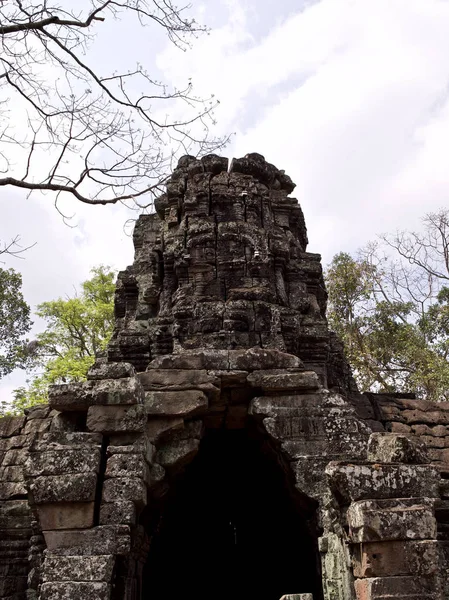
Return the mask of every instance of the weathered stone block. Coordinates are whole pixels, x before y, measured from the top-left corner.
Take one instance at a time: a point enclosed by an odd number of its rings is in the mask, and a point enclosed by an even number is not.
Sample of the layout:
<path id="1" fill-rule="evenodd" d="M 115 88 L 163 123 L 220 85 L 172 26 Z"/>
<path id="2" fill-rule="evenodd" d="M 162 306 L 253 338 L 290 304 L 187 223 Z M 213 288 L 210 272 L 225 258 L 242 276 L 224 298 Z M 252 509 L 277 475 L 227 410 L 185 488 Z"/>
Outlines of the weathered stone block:
<path id="1" fill-rule="evenodd" d="M 20 434 L 22 428 L 25 424 L 25 417 L 7 417 L 0 418 L 0 437 L 9 437 Z"/>
<path id="2" fill-rule="evenodd" d="M 1 463 L 3 467 L 19 465 L 23 465 L 28 457 L 28 450 L 25 448 L 21 449 L 12 449 L 6 452 L 3 456 L 2 462 Z"/>
<path id="3" fill-rule="evenodd" d="M 138 432 L 143 431 L 147 420 L 145 409 L 141 404 L 134 406 L 92 406 L 88 409 L 87 420 L 87 426 L 91 431 L 104 433 L 105 434 L 117 432 Z"/>
<path id="4" fill-rule="evenodd" d="M 87 446 L 88 447 L 75 449 L 67 448 L 56 450 L 48 450 L 44 452 L 30 452 L 25 465 L 25 470 L 28 476 L 36 477 L 42 475 L 61 475 L 71 473 L 98 472 L 100 461 L 100 450 Z"/>
<path id="5" fill-rule="evenodd" d="M 109 362 L 105 359 L 97 359 L 94 364 L 89 370 L 87 376 L 88 381 L 89 380 L 121 379 L 135 376 L 135 369 L 130 363 L 124 362 Z"/>
<path id="6" fill-rule="evenodd" d="M 153 416 L 189 416 L 200 413 L 208 408 L 208 400 L 204 392 L 197 390 L 186 390 L 175 392 L 166 392 L 150 391 L 145 393 L 145 408 L 148 415 Z"/>
<path id="7" fill-rule="evenodd" d="M 94 502 L 78 502 L 56 503 L 44 504 L 38 505 L 37 512 L 40 526 L 42 530 L 77 529 L 83 529 L 92 527 L 94 518 Z"/>
<path id="8" fill-rule="evenodd" d="M 400 576 L 398 577 L 387 577 L 362 579 L 356 580 L 355 585 L 357 600 L 381 600 L 385 599 L 412 600 L 437 600 L 436 584 L 433 578 Z"/>
<path id="9" fill-rule="evenodd" d="M 54 431 L 41 435 L 31 444 L 30 449 L 31 452 L 46 452 L 50 450 L 67 450 L 67 446 L 72 447 L 69 449 L 84 449 L 86 446 L 90 448 L 95 447 L 100 448 L 102 441 L 102 435 L 97 433 L 64 431 Z"/>
<path id="10" fill-rule="evenodd" d="M 229 369 L 244 370 L 250 371 L 255 370 L 282 369 L 299 368 L 303 368 L 303 362 L 297 357 L 275 349 L 267 348 L 254 347 L 246 350 L 229 350 Z"/>
<path id="11" fill-rule="evenodd" d="M 23 471 L 24 471 L 23 467 L 19 466 L 9 466 L 5 467 L 0 467 L 0 481 L 4 483 L 7 482 L 19 482 L 24 481 L 24 475 Z"/>
<path id="12" fill-rule="evenodd" d="M 184 428 L 184 419 L 177 417 L 173 418 L 151 418 L 148 422 L 146 426 L 145 432 L 148 437 L 152 442 L 156 442 L 165 435 L 170 433 L 176 431 L 180 430 Z"/>
<path id="13" fill-rule="evenodd" d="M 229 368 L 229 351 L 213 349 L 207 351 L 200 349 L 194 352 L 184 351 L 179 354 L 174 354 L 159 356 L 154 359 L 148 366 L 148 370 L 153 369 L 169 369 L 192 370 L 225 369 Z"/>
<path id="14" fill-rule="evenodd" d="M 354 576 L 360 578 L 383 577 L 403 575 L 426 576 L 431 575 L 437 572 L 439 563 L 438 542 L 431 540 L 409 541 L 399 540 L 401 541 L 388 541 L 357 544 L 353 547 L 354 571 Z"/>
<path id="15" fill-rule="evenodd" d="M 29 487 L 35 504 L 42 504 L 52 502 L 86 502 L 93 501 L 95 497 L 97 475 L 92 473 L 84 473 L 80 474 L 74 474 L 54 476 L 41 476 L 36 478 L 31 482 Z"/>
<path id="16" fill-rule="evenodd" d="M 171 391 L 200 389 L 205 385 L 211 385 L 217 387 L 220 385 L 220 380 L 216 377 L 209 375 L 206 370 L 162 369 L 150 369 L 144 373 L 139 373 L 138 376 L 142 385 L 146 391 Z"/>
<path id="17" fill-rule="evenodd" d="M 102 498 L 104 503 L 113 502 L 119 500 L 125 500 L 134 502 L 136 505 L 141 507 L 146 505 L 147 501 L 147 487 L 145 483 L 142 479 L 131 477 L 120 477 L 104 481 Z"/>
<path id="18" fill-rule="evenodd" d="M 24 446 L 28 445 L 29 440 L 30 436 L 20 435 L 16 435 L 9 438 L 0 438 L 0 457 L 2 452 L 5 452 L 11 449 L 20 448 L 24 447 Z"/>
<path id="19" fill-rule="evenodd" d="M 142 404 L 144 397 L 144 393 L 137 377 L 122 379 L 94 380 L 84 382 L 65 384 L 50 386 L 49 393 L 49 403 L 52 408 L 62 411 L 74 411 L 86 410 L 93 405 L 127 405 Z"/>
<path id="20" fill-rule="evenodd" d="M 27 490 L 25 486 L 24 482 L 0 482 L 0 500 L 9 500 L 18 499 L 27 495 Z"/>
<path id="21" fill-rule="evenodd" d="M 318 376 L 314 371 L 287 372 L 271 373 L 264 371 L 255 371 L 248 376 L 247 380 L 250 385 L 264 390 L 271 391 L 296 390 L 301 391 L 311 391 L 319 389 L 321 387 Z"/>
<path id="22" fill-rule="evenodd" d="M 136 506 L 133 501 L 123 500 L 118 500 L 116 501 L 107 503 L 102 502 L 100 509 L 100 525 L 114 525 L 118 524 L 131 525 L 135 525 L 136 521 Z"/>
<path id="23" fill-rule="evenodd" d="M 186 439 L 184 440 L 177 440 L 166 444 L 159 449 L 156 456 L 156 461 L 165 468 L 178 468 L 189 463 L 198 451 L 199 445 L 199 440 L 195 439 Z"/>
<path id="24" fill-rule="evenodd" d="M 352 503 L 347 512 L 347 519 L 349 527 L 349 534 L 351 541 L 356 543 L 393 540 L 436 539 L 436 522 L 433 509 L 433 501 L 424 499 L 375 500 L 365 500 Z"/>
<path id="25" fill-rule="evenodd" d="M 326 472 L 330 486 L 346 502 L 365 499 L 420 497 L 436 498 L 439 494 L 439 473 L 435 467 L 420 465 L 384 464 L 349 464 L 332 462 L 326 467 Z"/>
<path id="26" fill-rule="evenodd" d="M 91 600 L 110 600 L 110 594 L 111 590 L 109 584 L 102 582 L 53 582 L 43 583 L 41 587 L 40 600 L 72 600 L 76 599 Z"/>
<path id="27" fill-rule="evenodd" d="M 106 478 L 123 477 L 134 477 L 139 478 L 147 482 L 150 480 L 149 473 L 149 466 L 143 455 L 138 455 L 131 453 L 115 453 L 108 458 L 105 475 Z"/>
<path id="28" fill-rule="evenodd" d="M 45 432 L 49 430 L 51 425 L 51 419 L 34 419 L 27 422 L 25 426 L 22 430 L 23 435 L 41 433 Z"/>
<path id="29" fill-rule="evenodd" d="M 67 556 L 76 555 L 88 556 L 113 554 L 122 555 L 129 553 L 131 540 L 129 526 L 125 525 L 105 525 L 88 529 L 64 531 L 45 531 L 44 534 L 47 550 L 55 554 Z"/>
<path id="30" fill-rule="evenodd" d="M 110 583 L 115 560 L 114 555 L 78 556 L 64 556 L 54 555 L 47 553 L 44 561 L 43 570 L 43 582 L 59 582 L 70 581 L 74 582 L 83 581 L 88 582 L 92 581 Z"/>
<path id="31" fill-rule="evenodd" d="M 368 443 L 368 460 L 373 462 L 392 463 L 422 464 L 430 462 L 427 455 L 425 444 L 421 442 L 418 438 L 395 433 L 379 432 L 371 434 Z"/>

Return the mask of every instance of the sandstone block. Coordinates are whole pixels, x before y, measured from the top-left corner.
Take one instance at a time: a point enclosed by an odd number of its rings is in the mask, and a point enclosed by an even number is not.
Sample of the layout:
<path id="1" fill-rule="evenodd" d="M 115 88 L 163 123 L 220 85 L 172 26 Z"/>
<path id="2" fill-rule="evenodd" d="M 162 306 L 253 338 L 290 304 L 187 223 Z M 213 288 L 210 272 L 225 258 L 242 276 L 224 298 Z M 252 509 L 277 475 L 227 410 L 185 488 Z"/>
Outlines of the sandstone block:
<path id="1" fill-rule="evenodd" d="M 433 510 L 433 501 L 424 499 L 401 499 L 399 500 L 365 500 L 352 503 L 347 512 L 347 519 L 349 527 L 349 535 L 352 542 L 356 543 L 393 540 L 422 539 L 436 539 L 436 521 Z"/>
<path id="2" fill-rule="evenodd" d="M 110 600 L 110 594 L 111 590 L 109 584 L 102 582 L 53 582 L 43 583 L 41 587 L 40 600 L 69 600 L 73 599 L 94 600 Z"/>
<path id="3" fill-rule="evenodd" d="M 135 376 L 135 369 L 130 363 L 124 362 L 109 362 L 105 359 L 97 359 L 94 364 L 89 370 L 87 375 L 87 379 L 90 380 L 121 379 Z"/>
<path id="4" fill-rule="evenodd" d="M 136 377 L 121 379 L 94 380 L 78 383 L 65 384 L 50 386 L 49 393 L 49 403 L 52 408 L 62 411 L 74 411 L 86 410 L 93 405 L 129 405 L 142 404 L 144 397 L 142 387 Z"/>
<path id="5" fill-rule="evenodd" d="M 189 416 L 200 413 L 208 408 L 208 400 L 204 392 L 197 390 L 186 390 L 175 392 L 164 392 L 150 391 L 145 393 L 145 408 L 148 415 L 153 416 Z"/>
<path id="6" fill-rule="evenodd" d="M 26 420 L 29 421 L 36 419 L 45 419 L 49 417 L 51 410 L 48 404 L 44 404 L 40 405 L 37 405 L 25 410 Z"/>
<path id="7" fill-rule="evenodd" d="M 80 474 L 75 474 L 52 476 L 40 476 L 34 479 L 30 484 L 30 490 L 35 504 L 43 504 L 51 502 L 89 502 L 94 500 L 96 488 L 97 475 L 93 473 L 82 473 Z"/>
<path id="8" fill-rule="evenodd" d="M 43 570 L 43 582 L 63 582 L 67 581 L 76 582 L 81 581 L 90 582 L 92 581 L 110 583 L 115 561 L 115 557 L 112 555 L 81 556 L 77 555 L 67 556 L 54 555 L 47 553 L 44 561 Z"/>
<path id="9" fill-rule="evenodd" d="M 320 383 L 317 374 L 313 371 L 288 372 L 268 373 L 265 371 L 255 371 L 248 376 L 247 380 L 250 385 L 264 390 L 271 391 L 296 390 L 301 391 L 312 391 L 320 388 Z"/>
<path id="10" fill-rule="evenodd" d="M 150 369 L 144 373 L 140 373 L 138 376 L 143 387 L 147 391 L 173 391 L 199 389 L 205 385 L 209 385 L 217 387 L 220 385 L 220 380 L 216 377 L 209 375 L 207 371 L 202 369 L 197 370 L 177 369 Z"/>
<path id="11" fill-rule="evenodd" d="M 424 600 L 437 600 L 436 586 L 435 582 L 432 578 L 400 576 L 398 577 L 385 577 L 362 579 L 356 580 L 355 585 L 357 600 L 380 600 L 392 598 L 396 598 L 402 600 L 418 600 L 418 598 Z"/>
<path id="12" fill-rule="evenodd" d="M 377 432 L 370 435 L 368 443 L 368 460 L 373 462 L 394 463 L 422 464 L 429 462 L 426 451 L 426 447 L 419 439 L 397 433 Z"/>
<path id="13" fill-rule="evenodd" d="M 102 502 L 100 509 L 100 525 L 114 525 L 118 524 L 135 525 L 136 521 L 136 507 L 134 501 L 124 500 L 118 500 L 106 503 Z"/>
<path id="14" fill-rule="evenodd" d="M 30 451 L 35 452 L 46 452 L 50 450 L 67 450 L 67 446 L 70 446 L 70 449 L 82 449 L 95 447 L 100 448 L 102 441 L 102 435 L 97 433 L 80 432 L 53 431 L 44 434 L 38 437 L 30 446 Z"/>
<path id="15" fill-rule="evenodd" d="M 438 542 L 433 540 L 405 541 L 399 541 L 375 542 L 359 544 L 353 547 L 354 567 L 354 576 L 360 578 L 383 577 L 403 575 L 426 576 L 434 574 L 438 569 L 439 561 Z"/>
<path id="16" fill-rule="evenodd" d="M 11 449 L 20 448 L 27 446 L 30 438 L 30 436 L 20 435 L 16 435 L 9 438 L 0 438 L 0 453 L 5 452 Z"/>
<path id="17" fill-rule="evenodd" d="M 48 450 L 44 452 L 30 452 L 25 465 L 25 470 L 28 475 L 34 477 L 42 475 L 61 475 L 69 473 L 98 472 L 100 461 L 100 450 L 89 447 L 73 449 L 67 447 L 63 449 L 53 450 Z"/>
<path id="18" fill-rule="evenodd" d="M 120 446 L 112 445 L 108 445 L 107 452 L 108 456 L 111 456 L 115 454 L 128 454 L 135 457 L 142 457 L 150 464 L 152 463 L 156 450 L 153 445 L 147 437 L 146 437 L 132 444 Z"/>
<path id="19" fill-rule="evenodd" d="M 269 349 L 256 347 L 245 350 L 229 350 L 229 368 L 239 370 L 256 370 L 279 369 L 303 368 L 303 362 L 297 357 L 275 349 Z"/>
<path id="20" fill-rule="evenodd" d="M 356 463 L 350 464 L 331 462 L 326 468 L 326 474 L 330 485 L 333 490 L 337 491 L 341 498 L 348 502 L 365 499 L 423 497 L 436 498 L 439 494 L 439 472 L 433 467 L 424 465 L 380 464 L 372 464 Z"/>
<path id="21" fill-rule="evenodd" d="M 0 482 L 0 500 L 10 500 L 19 499 L 27 495 L 27 490 L 23 482 Z"/>
<path id="22" fill-rule="evenodd" d="M 87 421 L 87 427 L 92 431 L 107 434 L 118 432 L 138 432 L 143 431 L 147 420 L 147 416 L 143 405 L 129 406 L 105 406 L 95 405 L 88 408 Z"/>
<path id="23" fill-rule="evenodd" d="M 85 529 L 93 526 L 94 514 L 94 502 L 77 502 L 61 503 L 56 502 L 52 503 L 38 505 L 37 512 L 40 526 L 42 530 L 79 529 Z"/>
<path id="24" fill-rule="evenodd" d="M 131 501 L 141 507 L 146 505 L 147 501 L 147 487 L 145 483 L 142 479 L 131 477 L 118 477 L 113 479 L 109 479 L 104 482 L 103 489 L 102 499 L 104 503 L 113 502 L 119 500 Z"/>
<path id="25" fill-rule="evenodd" d="M 225 369 L 229 368 L 229 351 L 213 349 L 206 351 L 200 349 L 195 352 L 184 351 L 179 354 L 174 354 L 159 356 L 154 359 L 148 366 L 148 370 L 153 369 L 169 369 L 192 370 Z"/>
<path id="26" fill-rule="evenodd" d="M 23 465 L 28 457 L 28 449 L 25 448 L 21 449 L 12 449 L 6 452 L 3 456 L 1 463 L 3 467 L 21 465 Z"/>
<path id="27" fill-rule="evenodd" d="M 8 466 L 4 467 L 0 467 L 0 481 L 4 483 L 7 482 L 19 482 L 24 481 L 24 475 L 23 471 L 24 471 L 23 467 L 19 466 Z"/>
<path id="28" fill-rule="evenodd" d="M 178 430 L 183 429 L 184 425 L 184 419 L 176 416 L 175 418 L 151 418 L 148 422 L 146 426 L 145 432 L 148 437 L 152 442 L 156 442 L 160 439 L 165 435 Z"/>
<path id="29" fill-rule="evenodd" d="M 130 528 L 126 525 L 105 525 L 87 529 L 64 531 L 45 531 L 44 534 L 47 550 L 54 554 L 68 556 L 79 555 L 86 556 L 105 555 L 110 554 L 125 555 L 130 552 Z"/>
<path id="30" fill-rule="evenodd" d="M 148 464 L 143 455 L 138 455 L 131 453 L 115 453 L 108 458 L 105 475 L 106 478 L 123 477 L 131 477 L 139 478 L 149 483 L 149 469 Z"/>
<path id="31" fill-rule="evenodd" d="M 7 416 L 0 419 L 0 437 L 9 437 L 20 434 L 22 428 L 25 424 L 25 417 L 9 417 Z"/>
<path id="32" fill-rule="evenodd" d="M 195 439 L 186 439 L 184 440 L 177 440 L 166 444 L 159 449 L 156 456 L 156 461 L 165 468 L 179 468 L 189 463 L 198 452 L 199 444 L 199 440 Z"/>

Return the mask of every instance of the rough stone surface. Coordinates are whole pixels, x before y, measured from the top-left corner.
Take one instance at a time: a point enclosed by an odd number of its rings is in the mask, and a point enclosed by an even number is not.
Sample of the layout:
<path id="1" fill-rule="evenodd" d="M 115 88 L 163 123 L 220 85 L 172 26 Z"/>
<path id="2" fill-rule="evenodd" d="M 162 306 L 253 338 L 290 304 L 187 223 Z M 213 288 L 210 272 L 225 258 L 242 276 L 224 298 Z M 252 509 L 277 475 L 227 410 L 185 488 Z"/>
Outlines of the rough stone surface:
<path id="1" fill-rule="evenodd" d="M 307 252 L 307 235 L 302 209 L 290 195 L 295 186 L 287 175 L 254 153 L 232 161 L 213 155 L 202 158 L 183 157 L 167 183 L 166 193 L 155 201 L 156 213 L 139 217 L 134 232 L 135 262 L 118 276 L 115 300 L 115 329 L 105 357 L 97 359 L 84 382 L 51 387 L 49 405 L 32 408 L 23 416 L 0 419 L 0 600 L 138 600 L 144 589 L 153 597 L 147 563 L 168 518 L 165 511 L 204 456 L 212 437 L 224 435 L 235 441 L 241 433 L 260 444 L 260 453 L 272 460 L 280 478 L 271 480 L 267 470 L 258 477 L 288 496 L 308 535 L 300 534 L 294 544 L 274 543 L 258 568 L 267 579 L 277 569 L 269 554 L 297 551 L 309 536 L 310 582 L 297 594 L 287 594 L 282 600 L 434 600 L 449 599 L 449 403 L 434 404 L 401 394 L 361 394 L 357 389 L 339 339 L 328 328 L 325 316 L 326 296 L 319 255 Z M 224 498 L 240 493 L 245 480 L 236 481 L 225 454 L 197 485 L 228 477 Z M 264 539 L 266 523 L 281 518 L 266 509 L 251 537 Z M 192 550 L 200 573 L 208 550 L 192 538 Z M 235 575 L 225 559 L 212 589 Z M 225 509 L 207 505 L 207 494 L 197 503 L 206 511 Z M 169 595 L 169 580 L 157 597 Z M 168 572 L 178 577 L 175 566 L 167 565 Z M 180 595 L 197 595 L 191 587 Z M 282 581 L 288 573 L 283 569 L 277 573 Z M 198 581 L 194 572 L 184 582 Z"/>

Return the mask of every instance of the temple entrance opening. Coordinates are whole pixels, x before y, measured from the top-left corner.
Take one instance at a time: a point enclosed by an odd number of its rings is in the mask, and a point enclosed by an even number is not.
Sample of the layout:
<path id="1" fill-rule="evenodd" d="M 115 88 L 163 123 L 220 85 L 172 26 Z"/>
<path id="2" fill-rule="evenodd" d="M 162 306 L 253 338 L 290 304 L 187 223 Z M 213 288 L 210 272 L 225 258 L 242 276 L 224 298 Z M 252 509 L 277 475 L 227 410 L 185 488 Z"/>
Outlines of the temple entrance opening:
<path id="1" fill-rule="evenodd" d="M 238 430 L 214 429 L 206 431 L 196 457 L 181 475 L 177 476 L 159 507 L 151 508 L 153 533 L 142 580 L 142 600 L 177 600 L 182 597 L 200 600 L 279 600 L 283 594 L 312 593 L 315 600 L 322 600 L 322 588 L 316 535 L 313 531 L 314 507 L 312 502 L 295 491 L 277 460 L 276 452 L 268 447 L 261 433 L 247 428 Z"/>

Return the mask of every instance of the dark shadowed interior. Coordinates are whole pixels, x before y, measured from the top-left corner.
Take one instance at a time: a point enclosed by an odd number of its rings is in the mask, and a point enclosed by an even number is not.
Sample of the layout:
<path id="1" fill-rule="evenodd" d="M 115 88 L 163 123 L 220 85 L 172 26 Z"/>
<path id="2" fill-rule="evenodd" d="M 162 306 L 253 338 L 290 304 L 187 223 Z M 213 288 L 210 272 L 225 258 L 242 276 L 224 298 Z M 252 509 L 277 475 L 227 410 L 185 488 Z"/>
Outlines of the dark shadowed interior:
<path id="1" fill-rule="evenodd" d="M 311 534 L 310 519 L 314 514 L 295 493 L 291 491 L 282 468 L 276 463 L 276 455 L 263 449 L 261 441 L 247 430 L 212 430 L 206 433 L 197 456 L 172 487 L 161 508 L 157 533 L 153 536 L 147 561 L 143 572 L 142 598 L 154 600 L 176 600 L 183 598 L 226 600 L 232 599 L 277 600 L 284 594 L 312 592 L 315 600 L 321 600 L 322 594 L 316 536 Z"/>

